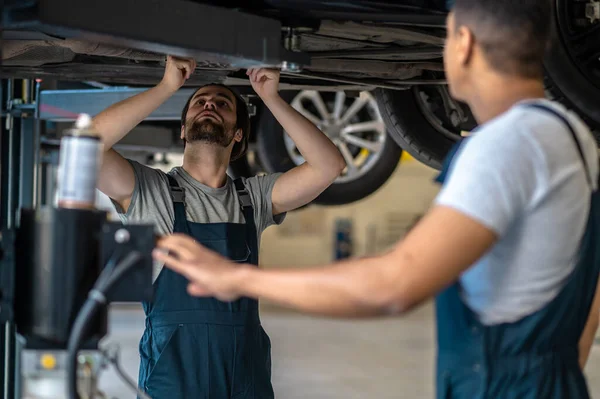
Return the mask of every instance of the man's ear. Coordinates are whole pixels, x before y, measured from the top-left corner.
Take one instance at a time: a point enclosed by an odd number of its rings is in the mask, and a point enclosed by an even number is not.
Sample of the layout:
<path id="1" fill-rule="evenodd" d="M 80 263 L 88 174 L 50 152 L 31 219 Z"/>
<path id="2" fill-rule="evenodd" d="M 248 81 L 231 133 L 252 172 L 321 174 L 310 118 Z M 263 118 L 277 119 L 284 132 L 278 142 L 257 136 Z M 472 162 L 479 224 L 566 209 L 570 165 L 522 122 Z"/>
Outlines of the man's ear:
<path id="1" fill-rule="evenodd" d="M 456 55 L 458 60 L 462 66 L 467 66 L 471 61 L 473 56 L 475 43 L 475 38 L 472 31 L 465 26 L 460 26 L 457 31 L 456 36 L 457 47 L 458 54 Z"/>
<path id="2" fill-rule="evenodd" d="M 183 124 L 181 127 L 181 132 L 180 137 L 183 141 L 185 138 L 185 127 Z"/>
<path id="3" fill-rule="evenodd" d="M 241 142 L 243 138 L 243 132 L 241 128 L 238 128 L 235 133 L 234 138 L 235 141 L 237 142 Z"/>

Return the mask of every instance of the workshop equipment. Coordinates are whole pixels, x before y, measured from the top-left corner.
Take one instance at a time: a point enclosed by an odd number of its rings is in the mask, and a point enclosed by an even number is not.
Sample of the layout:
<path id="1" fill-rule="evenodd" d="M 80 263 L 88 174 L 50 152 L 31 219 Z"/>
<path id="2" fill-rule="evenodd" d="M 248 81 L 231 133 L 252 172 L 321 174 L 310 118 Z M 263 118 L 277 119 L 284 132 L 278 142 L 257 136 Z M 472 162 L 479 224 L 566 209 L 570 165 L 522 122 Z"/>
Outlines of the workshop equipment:
<path id="1" fill-rule="evenodd" d="M 101 272 L 101 238 L 102 226 L 106 219 L 106 212 L 93 210 L 67 209 L 46 207 L 38 210 L 26 209 L 22 211 L 16 241 L 16 258 L 18 266 L 16 276 L 15 309 L 15 319 L 17 326 L 17 332 L 27 339 L 29 348 L 66 348 L 73 321 Z M 86 337 L 96 336 L 98 340 L 107 333 L 106 309 L 94 321 Z M 34 340 L 43 341 L 34 344 Z"/>
<path id="2" fill-rule="evenodd" d="M 103 398 L 97 387 L 98 373 L 111 362 L 120 371 L 115 355 L 107 355 L 98 344 L 107 332 L 107 304 L 111 301 L 140 302 L 152 298 L 152 251 L 156 239 L 152 225 L 125 225 L 107 221 L 107 213 L 94 208 L 97 177 L 101 163 L 102 149 L 100 141 L 96 139 L 88 116 L 83 115 L 61 143 L 60 156 L 46 157 L 44 162 L 61 162 L 56 201 L 44 203 L 42 192 L 38 190 L 40 181 L 39 98 L 39 80 L 34 93 L 32 82 L 17 84 L 13 80 L 3 82 L 3 88 L 8 94 L 2 115 L 6 120 L 0 145 L 2 165 L 2 222 L 0 260 L 0 319 L 4 324 L 1 340 L 4 348 L 1 398 L 51 399 L 66 398 Z M 131 388 L 136 389 L 136 384 L 119 372 Z M 143 392 L 138 392 L 139 397 L 146 398 Z"/>
<path id="3" fill-rule="evenodd" d="M 350 258 L 353 254 L 352 227 L 353 224 L 351 219 L 345 218 L 340 219 L 336 220 L 335 227 L 335 237 L 334 260 L 340 260 Z"/>

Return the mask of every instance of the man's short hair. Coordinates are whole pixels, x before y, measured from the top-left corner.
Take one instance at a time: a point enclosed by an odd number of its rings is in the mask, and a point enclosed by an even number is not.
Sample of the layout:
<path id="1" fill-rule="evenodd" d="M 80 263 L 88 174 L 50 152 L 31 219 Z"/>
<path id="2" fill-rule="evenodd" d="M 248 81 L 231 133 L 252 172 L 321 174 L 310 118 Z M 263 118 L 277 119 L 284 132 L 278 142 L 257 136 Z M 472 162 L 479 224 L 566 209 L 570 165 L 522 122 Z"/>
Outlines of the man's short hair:
<path id="1" fill-rule="evenodd" d="M 225 85 L 217 83 L 211 83 L 202 86 L 195 90 L 188 99 L 182 111 L 181 120 L 181 125 L 185 127 L 187 114 L 192 99 L 197 92 L 203 88 L 212 86 L 224 88 L 225 89 L 232 93 L 235 99 L 236 113 L 236 124 L 235 129 L 242 129 L 242 140 L 234 144 L 231 155 L 230 162 L 232 162 L 242 157 L 246 153 L 248 146 L 248 141 L 250 133 L 250 117 L 247 104 L 238 92 L 231 88 Z"/>
<path id="2" fill-rule="evenodd" d="M 483 50 L 486 58 L 491 66 L 498 72 L 532 78 L 542 77 L 543 71 L 543 61 L 550 37 L 550 28 L 552 21 L 552 7 L 551 0 L 455 0 L 453 8 L 456 30 L 461 26 L 465 26 L 472 30 L 476 41 Z"/>

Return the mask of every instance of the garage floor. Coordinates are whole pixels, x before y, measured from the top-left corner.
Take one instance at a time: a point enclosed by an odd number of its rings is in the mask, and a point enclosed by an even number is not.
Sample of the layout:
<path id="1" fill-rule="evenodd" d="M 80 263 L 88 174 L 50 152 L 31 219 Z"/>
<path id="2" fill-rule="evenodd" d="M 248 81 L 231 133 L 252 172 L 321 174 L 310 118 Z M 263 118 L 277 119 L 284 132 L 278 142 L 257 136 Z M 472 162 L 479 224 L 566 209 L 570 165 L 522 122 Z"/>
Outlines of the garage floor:
<path id="1" fill-rule="evenodd" d="M 265 309 L 262 313 L 263 324 L 271 338 L 273 347 L 273 381 L 276 397 L 288 399 L 322 398 L 333 399 L 370 398 L 395 398 L 422 399 L 434 397 L 433 377 L 434 351 L 433 307 L 428 304 L 406 318 L 372 321 L 336 321 L 319 319 L 273 309 Z M 111 310 L 111 335 L 106 341 L 120 344 L 121 350 L 121 361 L 129 375 L 137 379 L 138 356 L 137 345 L 142 332 L 144 317 L 143 312 L 137 308 L 128 307 Z M 101 376 L 100 385 L 109 398 L 135 398 L 130 391 L 110 369 Z M 600 347 L 594 347 L 586 372 L 593 397 L 600 397 Z"/>
<path id="2" fill-rule="evenodd" d="M 429 303 L 405 318 L 364 321 L 336 321 L 309 317 L 276 308 L 267 303 L 263 303 L 262 321 L 271 338 L 273 347 L 273 382 L 277 398 L 289 399 L 312 398 L 404 398 L 417 399 L 434 397 L 433 375 L 435 350 L 434 337 L 433 308 Z M 428 207 L 438 190 L 431 182 L 435 172 L 413 161 L 404 162 L 387 184 L 375 194 L 362 202 L 342 207 L 312 207 L 289 214 L 284 225 L 270 228 L 263 234 L 261 252 L 262 267 L 282 266 L 286 267 L 303 266 L 307 267 L 332 260 L 335 222 L 340 219 L 350 219 L 354 226 L 354 254 L 360 256 L 382 251 L 398 240 Z M 137 380 L 138 356 L 137 348 L 144 324 L 144 316 L 140 307 L 118 305 L 111 310 L 110 335 L 106 341 L 117 343 L 121 346 L 121 360 L 127 372 Z M 100 383 L 108 398 L 135 398 L 134 394 L 120 381 L 111 370 L 101 376 Z M 594 348 L 586 372 L 593 397 L 600 397 L 600 346 Z"/>

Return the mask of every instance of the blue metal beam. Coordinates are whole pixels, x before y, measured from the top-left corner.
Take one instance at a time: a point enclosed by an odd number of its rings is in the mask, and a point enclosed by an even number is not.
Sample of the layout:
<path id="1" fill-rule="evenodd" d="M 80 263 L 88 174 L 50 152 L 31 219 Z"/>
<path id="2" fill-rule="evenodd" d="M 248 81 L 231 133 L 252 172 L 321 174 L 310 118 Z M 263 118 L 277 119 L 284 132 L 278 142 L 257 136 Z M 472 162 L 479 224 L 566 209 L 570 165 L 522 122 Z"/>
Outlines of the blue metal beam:
<path id="1" fill-rule="evenodd" d="M 93 116 L 112 105 L 147 90 L 148 89 L 130 88 L 117 88 L 113 89 L 69 90 L 51 90 L 41 91 L 40 98 L 40 119 L 50 121 L 63 122 L 75 120 L 80 113 L 86 113 Z M 146 120 L 180 120 L 182 110 L 187 100 L 196 89 L 180 89 L 149 116 Z"/>

